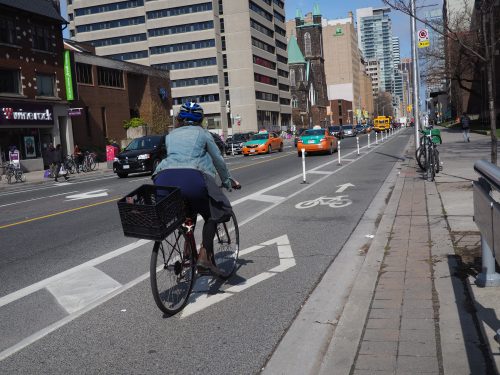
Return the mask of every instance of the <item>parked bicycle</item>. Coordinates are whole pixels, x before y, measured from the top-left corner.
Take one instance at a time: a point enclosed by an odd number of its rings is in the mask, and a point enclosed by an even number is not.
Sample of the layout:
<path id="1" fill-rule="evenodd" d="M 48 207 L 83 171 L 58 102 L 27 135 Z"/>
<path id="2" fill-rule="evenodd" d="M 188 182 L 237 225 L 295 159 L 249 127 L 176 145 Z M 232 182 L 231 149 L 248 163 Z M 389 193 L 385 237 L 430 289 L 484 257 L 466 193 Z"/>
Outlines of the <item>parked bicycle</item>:
<path id="1" fill-rule="evenodd" d="M 22 169 L 12 163 L 7 163 L 3 165 L 5 173 L 6 179 L 8 184 L 11 184 L 15 182 L 24 182 L 26 181 L 26 177 Z"/>
<path id="2" fill-rule="evenodd" d="M 434 181 L 435 176 L 442 168 L 439 156 L 439 152 L 436 145 L 442 143 L 440 132 L 440 130 L 431 128 L 419 131 L 422 135 L 420 139 L 420 145 L 415 152 L 416 160 L 419 166 L 425 173 L 425 178 L 429 181 Z"/>
<path id="3" fill-rule="evenodd" d="M 82 165 L 82 170 L 83 172 L 87 172 L 97 170 L 98 165 L 97 164 L 97 157 L 95 153 L 92 153 L 88 151 L 84 152 L 84 157 Z"/>
<path id="4" fill-rule="evenodd" d="M 217 225 L 212 262 L 217 270 L 217 274 L 196 267 L 198 253 L 194 233 L 196 218 L 185 217 L 184 204 L 178 188 L 152 185 L 144 185 L 121 199 L 118 203 L 123 230 L 126 236 L 154 240 L 154 244 L 150 262 L 150 278 L 153 297 L 158 308 L 167 315 L 173 315 L 182 310 L 188 300 L 197 276 L 213 275 L 223 279 L 227 279 L 235 272 L 239 251 L 239 229 L 234 212 L 227 221 Z"/>
<path id="5" fill-rule="evenodd" d="M 67 155 L 64 160 L 63 163 L 65 169 L 71 174 L 79 173 L 79 168 L 77 164 L 73 155 Z"/>

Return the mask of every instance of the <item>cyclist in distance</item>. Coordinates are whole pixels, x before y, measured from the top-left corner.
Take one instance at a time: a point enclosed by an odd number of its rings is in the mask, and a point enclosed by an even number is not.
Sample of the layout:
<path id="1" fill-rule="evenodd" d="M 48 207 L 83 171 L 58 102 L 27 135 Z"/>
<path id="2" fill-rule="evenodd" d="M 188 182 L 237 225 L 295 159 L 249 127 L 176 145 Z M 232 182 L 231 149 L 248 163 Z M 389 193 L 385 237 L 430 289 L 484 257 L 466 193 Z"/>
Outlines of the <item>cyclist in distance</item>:
<path id="1" fill-rule="evenodd" d="M 217 146 L 210 133 L 201 126 L 204 116 L 203 108 L 195 102 L 187 102 L 181 106 L 178 116 L 176 128 L 167 135 L 165 143 L 167 151 L 167 156 L 158 166 L 153 175 L 154 185 L 163 186 L 176 186 L 180 188 L 181 194 L 188 204 L 186 215 L 196 221 L 196 215 L 200 214 L 205 221 L 202 233 L 202 242 L 198 257 L 197 266 L 208 269 L 217 274 L 217 270 L 212 262 L 213 258 L 213 242 L 218 222 L 228 221 L 232 212 L 232 208 L 228 199 L 217 185 L 215 178 L 217 172 L 225 189 L 235 188 L 240 189 L 240 184 L 232 178 Z"/>

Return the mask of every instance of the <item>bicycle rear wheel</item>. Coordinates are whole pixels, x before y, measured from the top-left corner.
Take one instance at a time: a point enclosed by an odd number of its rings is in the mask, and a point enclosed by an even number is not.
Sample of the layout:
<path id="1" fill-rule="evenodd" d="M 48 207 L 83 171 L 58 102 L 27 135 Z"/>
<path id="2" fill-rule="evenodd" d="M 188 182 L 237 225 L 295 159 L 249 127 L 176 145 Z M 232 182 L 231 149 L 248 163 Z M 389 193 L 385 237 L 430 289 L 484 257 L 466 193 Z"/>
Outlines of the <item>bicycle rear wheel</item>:
<path id="1" fill-rule="evenodd" d="M 156 304 L 161 311 L 168 315 L 173 315 L 180 311 L 186 303 L 190 295 L 195 277 L 195 262 L 193 256 L 193 252 L 188 237 L 181 230 L 177 230 L 162 241 L 156 241 L 153 248 L 150 265 L 150 277 L 152 293 Z"/>
<path id="2" fill-rule="evenodd" d="M 434 156 L 434 152 L 431 145 L 430 147 L 427 147 L 427 153 L 428 157 L 427 158 L 426 173 L 427 181 L 431 182 L 434 181 L 435 172 L 435 168 L 434 163 L 435 163 Z"/>
<path id="3" fill-rule="evenodd" d="M 214 263 L 220 272 L 219 277 L 226 279 L 230 277 L 235 270 L 239 252 L 239 230 L 235 214 L 233 212 L 229 221 L 217 225 L 216 235 L 214 241 Z"/>

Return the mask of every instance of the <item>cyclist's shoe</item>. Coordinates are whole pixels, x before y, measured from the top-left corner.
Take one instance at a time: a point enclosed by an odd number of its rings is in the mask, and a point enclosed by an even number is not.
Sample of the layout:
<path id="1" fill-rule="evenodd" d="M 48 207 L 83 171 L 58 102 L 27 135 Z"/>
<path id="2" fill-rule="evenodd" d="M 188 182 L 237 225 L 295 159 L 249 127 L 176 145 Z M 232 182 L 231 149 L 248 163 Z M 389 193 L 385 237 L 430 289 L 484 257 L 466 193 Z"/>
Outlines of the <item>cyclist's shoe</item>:
<path id="1" fill-rule="evenodd" d="M 220 271 L 211 260 L 210 260 L 205 248 L 201 246 L 198 256 L 197 262 L 196 262 L 198 270 L 200 275 L 206 275 L 207 271 L 215 275 L 220 275 L 221 273 Z"/>

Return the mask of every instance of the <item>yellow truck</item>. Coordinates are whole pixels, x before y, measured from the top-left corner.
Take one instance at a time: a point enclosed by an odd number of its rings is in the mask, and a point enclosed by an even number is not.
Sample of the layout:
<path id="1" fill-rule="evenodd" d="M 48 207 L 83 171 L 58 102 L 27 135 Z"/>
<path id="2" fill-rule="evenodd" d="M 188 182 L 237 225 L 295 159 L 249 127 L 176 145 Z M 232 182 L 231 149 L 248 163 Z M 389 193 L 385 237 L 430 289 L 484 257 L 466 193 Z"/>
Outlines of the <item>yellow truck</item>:
<path id="1" fill-rule="evenodd" d="M 390 128 L 390 117 L 386 116 L 377 116 L 374 120 L 374 129 L 376 132 L 380 132 L 391 129 Z"/>

